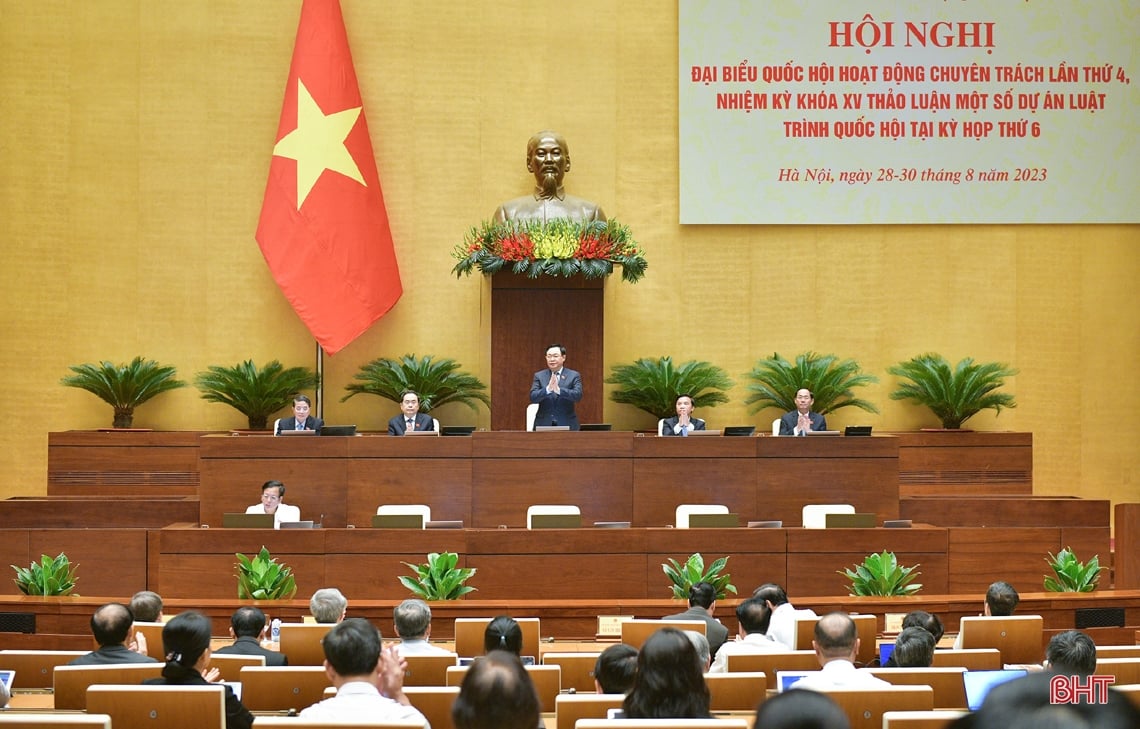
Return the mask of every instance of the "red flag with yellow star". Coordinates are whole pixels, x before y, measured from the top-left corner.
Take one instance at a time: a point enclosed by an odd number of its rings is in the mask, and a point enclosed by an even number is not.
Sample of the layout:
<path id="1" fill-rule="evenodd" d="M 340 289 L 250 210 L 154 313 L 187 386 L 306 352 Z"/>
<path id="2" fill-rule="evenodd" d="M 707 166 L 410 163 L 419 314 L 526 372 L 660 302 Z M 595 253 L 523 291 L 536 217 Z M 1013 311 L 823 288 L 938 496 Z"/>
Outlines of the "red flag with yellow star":
<path id="1" fill-rule="evenodd" d="M 293 308 L 327 354 L 334 354 L 359 336 L 392 307 L 403 293 L 390 229 L 340 6 L 339 0 L 304 0 L 256 238 L 273 276 Z"/>

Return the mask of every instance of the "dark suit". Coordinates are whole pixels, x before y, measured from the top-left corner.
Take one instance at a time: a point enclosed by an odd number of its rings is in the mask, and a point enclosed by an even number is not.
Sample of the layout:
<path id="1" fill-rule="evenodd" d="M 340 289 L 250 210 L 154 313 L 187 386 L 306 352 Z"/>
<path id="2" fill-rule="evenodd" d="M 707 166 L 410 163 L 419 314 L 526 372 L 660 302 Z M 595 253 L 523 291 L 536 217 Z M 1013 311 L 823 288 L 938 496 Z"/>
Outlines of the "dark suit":
<path id="1" fill-rule="evenodd" d="M 403 413 L 391 419 L 388 424 L 388 434 L 395 435 L 401 436 L 406 434 L 407 429 L 406 422 L 406 416 Z M 431 415 L 423 413 L 417 413 L 414 418 L 414 425 L 413 430 L 418 431 L 430 431 L 434 429 L 434 421 Z"/>
<path id="2" fill-rule="evenodd" d="M 68 665 L 101 665 L 135 663 L 151 663 L 156 662 L 155 658 L 132 651 L 121 645 L 115 646 L 103 646 L 96 650 L 72 660 Z"/>
<path id="3" fill-rule="evenodd" d="M 794 435 L 794 429 L 797 427 L 799 415 L 798 411 L 794 410 L 782 416 L 780 427 L 780 435 Z M 809 412 L 809 417 L 812 431 L 822 431 L 827 430 L 826 420 L 823 415 L 813 412 Z"/>
<path id="4" fill-rule="evenodd" d="M 288 666 L 288 661 L 285 654 L 263 648 L 255 637 L 238 637 L 233 644 L 213 651 L 217 654 L 265 656 L 265 666 Z"/>
<path id="5" fill-rule="evenodd" d="M 679 417 L 675 416 L 674 417 L 665 419 L 662 428 L 661 435 L 666 436 L 681 436 L 674 429 L 677 425 L 679 421 Z M 690 430 L 697 430 L 702 431 L 706 429 L 705 421 L 697 418 L 690 417 Z"/>
<path id="6" fill-rule="evenodd" d="M 728 637 L 728 629 L 711 615 L 705 609 L 698 606 L 691 606 L 688 610 L 682 613 L 665 616 L 662 620 L 700 620 L 706 622 L 706 637 L 709 643 L 711 656 L 715 656 L 716 652 Z"/>
<path id="7" fill-rule="evenodd" d="M 276 432 L 298 430 L 295 417 L 290 417 L 286 418 L 282 418 L 279 423 Z M 323 425 L 323 421 L 313 416 L 309 416 L 304 420 L 304 430 L 319 430 Z"/>
<path id="8" fill-rule="evenodd" d="M 143 685 L 176 686 L 207 686 L 211 685 L 195 670 L 176 663 L 167 663 L 163 671 L 163 677 L 143 681 Z M 230 686 L 222 684 L 224 688 L 225 724 L 226 729 L 250 729 L 254 722 L 254 717 L 238 699 Z"/>
<path id="9" fill-rule="evenodd" d="M 546 390 L 551 380 L 552 372 L 548 368 L 535 373 L 530 394 L 530 402 L 539 404 L 538 412 L 535 419 L 535 426 L 568 426 L 572 430 L 579 430 L 579 423 L 575 410 L 575 403 L 582 399 L 582 384 L 580 374 L 576 371 L 563 367 L 559 374 L 559 391 L 557 395 Z"/>

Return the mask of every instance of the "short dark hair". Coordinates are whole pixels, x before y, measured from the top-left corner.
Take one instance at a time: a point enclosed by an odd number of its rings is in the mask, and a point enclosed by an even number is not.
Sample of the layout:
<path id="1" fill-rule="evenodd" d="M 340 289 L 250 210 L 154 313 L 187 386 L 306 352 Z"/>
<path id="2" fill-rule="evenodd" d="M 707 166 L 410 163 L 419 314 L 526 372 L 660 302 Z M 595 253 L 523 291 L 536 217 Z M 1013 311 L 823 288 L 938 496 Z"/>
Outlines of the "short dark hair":
<path id="1" fill-rule="evenodd" d="M 259 608 L 251 606 L 244 606 L 237 609 L 231 617 L 231 626 L 236 637 L 259 637 L 264 629 L 266 622 L 266 616 Z"/>
<path id="2" fill-rule="evenodd" d="M 552 343 L 545 348 L 544 353 L 552 348 L 558 348 L 561 354 L 561 355 L 565 356 L 567 353 L 566 347 L 558 343 Z"/>
<path id="3" fill-rule="evenodd" d="M 541 705 L 532 680 L 516 655 L 506 651 L 494 650 L 483 656 L 476 658 L 464 676 L 459 693 L 452 707 L 452 720 L 457 729 L 533 729 L 541 723 Z"/>
<path id="4" fill-rule="evenodd" d="M 608 647 L 600 653 L 595 663 L 594 676 L 600 686 L 603 693 L 612 694 L 625 694 L 632 688 L 637 668 L 637 659 L 638 651 L 630 645 L 621 643 Z"/>
<path id="5" fill-rule="evenodd" d="M 690 606 L 698 606 L 707 609 L 716 601 L 716 588 L 710 583 L 702 581 L 692 584 L 689 591 L 688 601 Z"/>
<path id="6" fill-rule="evenodd" d="M 364 618 L 349 618 L 333 626 L 322 640 L 325 657 L 332 668 L 342 677 L 369 675 L 375 670 L 380 658 L 381 640 L 379 631 Z"/>
<path id="7" fill-rule="evenodd" d="M 157 593 L 145 590 L 136 593 L 131 599 L 129 607 L 136 621 L 147 622 L 156 622 L 163 611 L 163 600 Z"/>
<path id="8" fill-rule="evenodd" d="M 675 404 L 683 397 L 689 398 L 692 403 L 693 399 L 693 396 L 686 392 L 676 394 L 674 402 Z"/>
<path id="9" fill-rule="evenodd" d="M 293 403 L 302 402 L 307 404 L 311 407 L 312 404 L 310 398 L 307 396 L 302 394 L 298 394 L 293 397 Z"/>
<path id="10" fill-rule="evenodd" d="M 775 607 L 788 603 L 788 598 L 786 593 L 782 587 L 775 583 L 765 583 L 754 589 L 753 596 L 771 603 Z"/>
<path id="11" fill-rule="evenodd" d="M 285 494 L 286 487 L 281 481 L 275 480 L 267 480 L 261 487 L 262 492 L 270 488 L 279 488 L 279 496 L 283 497 Z"/>
<path id="12" fill-rule="evenodd" d="M 753 726 L 760 729 L 850 729 L 850 722 L 845 712 L 832 698 L 824 693 L 800 690 L 781 693 L 761 703 L 756 713 Z"/>
<path id="13" fill-rule="evenodd" d="M 998 581 L 991 584 L 987 591 L 985 599 L 990 611 L 990 616 L 1011 616 L 1019 602 L 1019 596 L 1016 590 L 1008 582 Z"/>
<path id="14" fill-rule="evenodd" d="M 922 627 L 908 627 L 903 629 L 897 637 L 892 655 L 895 664 L 899 667 L 931 667 L 935 645 L 934 636 Z"/>
<path id="15" fill-rule="evenodd" d="M 854 622 L 847 613 L 837 611 L 825 615 L 818 620 L 814 629 L 814 637 L 820 651 L 824 657 L 829 658 L 843 657 L 854 650 L 858 637 L 857 628 Z"/>
<path id="16" fill-rule="evenodd" d="M 400 639 L 413 639 L 422 637 L 427 631 L 431 622 L 431 610 L 425 601 L 417 599 L 406 599 L 395 608 L 393 614 L 395 630 Z"/>
<path id="17" fill-rule="evenodd" d="M 940 619 L 935 615 L 923 610 L 916 610 L 907 614 L 902 621 L 902 628 L 915 627 L 921 628 L 929 632 L 934 638 L 936 644 L 944 636 L 944 627 Z"/>
<path id="18" fill-rule="evenodd" d="M 770 624 L 771 610 L 762 598 L 752 597 L 740 603 L 736 609 L 736 616 L 743 631 L 747 634 L 759 633 L 766 634 Z"/>
<path id="19" fill-rule="evenodd" d="M 212 629 L 210 619 L 201 613 L 194 611 L 186 611 L 177 615 L 163 626 L 162 638 L 166 664 L 162 671 L 163 677 L 172 678 L 182 675 L 182 671 L 173 667 L 176 665 L 182 669 L 193 668 L 200 658 L 210 645 Z"/>
<path id="20" fill-rule="evenodd" d="M 422 399 L 417 391 L 410 389 L 406 389 L 401 392 L 400 398 L 401 402 L 409 395 L 415 395 L 418 401 Z"/>
<path id="21" fill-rule="evenodd" d="M 97 643 L 101 646 L 112 646 L 124 644 L 134 621 L 134 616 L 128 607 L 120 603 L 113 602 L 104 605 L 97 609 L 91 619 L 90 624 L 93 635 Z"/>
<path id="22" fill-rule="evenodd" d="M 1026 676 L 997 685 L 987 694 L 980 710 L 970 715 L 971 721 L 966 726 L 982 729 L 1052 729 L 1062 727 L 1066 729 L 1134 729 L 1140 725 L 1140 710 L 1123 694 L 1109 686 L 1105 702 L 1082 701 L 1060 704 L 1051 701 L 1051 682 L 1056 674 L 1046 672 L 1031 672 Z"/>
<path id="23" fill-rule="evenodd" d="M 522 631 L 517 621 L 505 615 L 495 617 L 487 626 L 484 635 L 484 652 L 489 653 L 496 650 L 508 651 L 517 656 L 521 655 L 523 639 Z"/>
<path id="24" fill-rule="evenodd" d="M 1069 674 L 1090 675 L 1096 672 L 1097 663 L 1095 642 L 1087 634 L 1076 630 L 1069 630 L 1053 636 L 1046 649 L 1046 658 L 1049 663 L 1049 668 L 1056 673 Z"/>

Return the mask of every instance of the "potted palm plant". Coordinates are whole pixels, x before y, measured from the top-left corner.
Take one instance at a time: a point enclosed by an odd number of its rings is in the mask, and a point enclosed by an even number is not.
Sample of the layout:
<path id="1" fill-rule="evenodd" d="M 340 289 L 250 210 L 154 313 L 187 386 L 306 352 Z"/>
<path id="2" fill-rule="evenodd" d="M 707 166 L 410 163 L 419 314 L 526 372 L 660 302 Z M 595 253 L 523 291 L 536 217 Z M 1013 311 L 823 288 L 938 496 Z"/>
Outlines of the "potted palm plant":
<path id="1" fill-rule="evenodd" d="M 855 397 L 855 389 L 878 381 L 877 377 L 860 371 L 858 363 L 852 359 L 841 360 L 834 354 L 821 355 L 813 352 L 806 352 L 796 356 L 794 363 L 775 353 L 770 357 L 760 360 L 747 376 L 752 382 L 745 387 L 751 393 L 745 400 L 745 405 L 751 405 L 751 412 L 756 413 L 768 408 L 775 408 L 787 412 L 795 410 L 795 393 L 802 388 L 810 389 L 814 398 L 813 410 L 823 415 L 846 407 L 856 407 L 875 414 L 878 410 L 874 403 Z"/>
<path id="2" fill-rule="evenodd" d="M 977 363 L 971 358 L 964 358 L 952 369 L 948 361 L 940 354 L 926 353 L 888 368 L 888 372 L 903 379 L 898 389 L 890 394 L 890 398 L 896 400 L 911 400 L 930 409 L 939 420 L 943 429 L 960 430 L 964 422 L 982 410 L 992 409 L 999 413 L 1004 408 L 1016 407 L 1013 395 L 996 391 L 1004 385 L 1005 378 L 1016 375 L 1018 371 L 1001 362 Z"/>
<path id="3" fill-rule="evenodd" d="M 452 402 L 462 403 L 478 413 L 478 402 L 490 408 L 490 399 L 486 392 L 487 386 L 475 376 L 460 370 L 461 364 L 451 359 L 434 359 L 431 354 L 418 359 L 415 354 L 406 354 L 398 359 L 379 358 L 362 365 L 354 378 L 357 382 L 351 383 L 344 388 L 349 392 L 340 401 L 345 401 L 357 394 L 372 394 L 399 403 L 405 391 L 415 391 L 419 397 L 422 411 L 427 412 Z"/>
<path id="4" fill-rule="evenodd" d="M 138 406 L 161 393 L 183 387 L 187 384 L 175 378 L 175 367 L 161 365 L 155 361 L 138 356 L 128 364 L 116 364 L 106 361 L 95 364 L 88 363 L 70 366 L 74 374 L 61 378 L 61 384 L 82 389 L 90 392 L 114 407 L 113 427 L 126 429 L 132 427 L 134 410 Z"/>
<path id="5" fill-rule="evenodd" d="M 679 394 L 688 394 L 692 396 L 694 408 L 711 407 L 729 401 L 724 392 L 732 387 L 733 383 L 724 370 L 708 362 L 691 360 L 675 366 L 670 355 L 657 358 L 642 358 L 631 363 L 615 365 L 611 368 L 611 374 L 604 382 L 620 386 L 610 394 L 610 399 L 617 403 L 632 405 L 658 418 L 671 417 L 675 411 L 675 402 Z"/>
<path id="6" fill-rule="evenodd" d="M 206 371 L 197 373 L 195 383 L 205 400 L 229 405 L 247 417 L 249 430 L 266 430 L 269 416 L 291 404 L 295 395 L 318 385 L 320 377 L 309 368 L 299 367 L 286 368 L 276 359 L 259 369 L 250 359 L 230 367 L 210 366 Z"/>

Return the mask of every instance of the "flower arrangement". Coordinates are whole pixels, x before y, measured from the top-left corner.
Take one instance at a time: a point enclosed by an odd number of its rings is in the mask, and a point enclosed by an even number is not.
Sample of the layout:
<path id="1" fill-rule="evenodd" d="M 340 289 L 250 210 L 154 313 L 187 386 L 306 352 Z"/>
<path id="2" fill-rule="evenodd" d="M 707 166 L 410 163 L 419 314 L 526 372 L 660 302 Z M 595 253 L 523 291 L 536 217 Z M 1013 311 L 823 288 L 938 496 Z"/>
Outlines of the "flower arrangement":
<path id="1" fill-rule="evenodd" d="M 613 273 L 614 264 L 622 265 L 622 279 L 633 284 L 644 275 L 647 264 L 627 227 L 614 221 L 575 222 L 568 219 L 557 219 L 544 223 L 533 221 L 484 222 L 470 230 L 451 255 L 459 261 L 452 270 L 456 275 L 469 274 L 477 267 L 481 273 L 490 275 L 505 269 L 534 278 L 543 275 L 571 277 L 579 274 L 589 279 L 606 277 Z"/>

